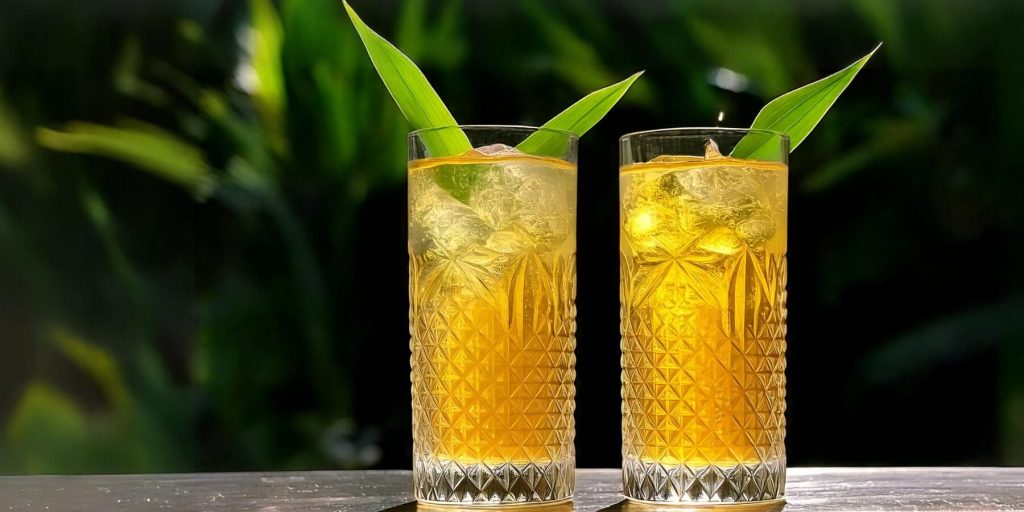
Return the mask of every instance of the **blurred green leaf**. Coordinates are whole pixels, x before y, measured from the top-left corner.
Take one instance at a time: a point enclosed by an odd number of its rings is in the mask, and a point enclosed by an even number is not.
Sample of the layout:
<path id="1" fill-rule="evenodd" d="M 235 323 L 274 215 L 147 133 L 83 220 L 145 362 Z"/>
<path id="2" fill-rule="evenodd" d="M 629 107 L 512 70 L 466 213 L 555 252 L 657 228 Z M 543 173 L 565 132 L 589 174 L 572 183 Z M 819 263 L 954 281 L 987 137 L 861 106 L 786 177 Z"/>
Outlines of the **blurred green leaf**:
<path id="1" fill-rule="evenodd" d="M 887 342 L 864 358 L 859 367 L 859 374 L 864 381 L 875 386 L 903 378 L 918 371 L 960 358 L 966 354 L 987 348 L 1005 340 L 1024 341 L 1024 317 L 1020 313 L 1024 308 L 1024 297 L 1016 296 L 994 303 L 942 317 Z"/>
<path id="2" fill-rule="evenodd" d="M 32 381 L 27 386 L 11 415 L 6 428 L 6 439 L 14 448 L 23 471 L 30 473 L 55 473 L 72 469 L 83 470 L 94 462 L 90 454 L 76 450 L 90 441 L 90 434 L 84 415 L 74 403 L 61 392 L 42 382 Z"/>
<path id="3" fill-rule="evenodd" d="M 12 453 L 11 460 L 0 461 L 0 467 L 14 468 L 16 472 L 39 473 L 69 473 L 117 471 L 150 472 L 158 468 L 169 470 L 182 469 L 184 454 L 188 453 L 188 431 L 181 428 L 184 411 L 169 397 L 139 401 L 133 397 L 112 355 L 105 349 L 62 327 L 52 327 L 48 335 L 60 354 L 64 356 L 101 390 L 111 407 L 91 412 L 76 403 L 72 396 L 45 382 L 37 380 L 29 382 L 7 424 L 5 439 Z"/>
<path id="4" fill-rule="evenodd" d="M 362 21 L 346 0 L 344 5 L 363 42 L 370 57 L 381 78 L 402 112 L 415 129 L 454 127 L 458 124 L 418 67 L 402 52 L 367 26 Z M 431 157 L 455 156 L 469 151 L 472 147 L 468 139 L 461 130 L 455 129 L 423 133 L 421 138 Z"/>
<path id="5" fill-rule="evenodd" d="M 799 5 L 795 2 L 752 2 L 741 0 L 676 0 L 672 4 L 677 14 L 676 29 L 671 33 L 676 37 L 692 37 L 697 45 L 707 54 L 705 66 L 722 67 L 743 75 L 751 80 L 746 92 L 760 95 L 773 96 L 792 88 L 796 77 L 806 75 L 808 58 L 804 54 L 804 45 L 800 40 L 801 30 L 796 22 Z M 707 83 L 706 78 L 701 76 L 703 83 Z"/>
<path id="6" fill-rule="evenodd" d="M 424 43 L 429 51 L 422 54 L 426 62 L 432 62 L 443 69 L 452 69 L 462 62 L 466 54 L 468 45 L 461 22 L 462 6 L 462 0 L 448 0 L 443 7 L 432 30 L 428 31 L 428 38 Z"/>
<path id="7" fill-rule="evenodd" d="M 213 90 L 205 89 L 198 92 L 197 101 L 200 109 L 227 137 L 231 143 L 230 147 L 239 156 L 245 159 L 255 168 L 266 176 L 273 176 L 279 172 L 278 163 L 271 153 L 271 145 L 265 132 L 255 123 L 232 110 L 225 95 Z"/>
<path id="8" fill-rule="evenodd" d="M 900 60 L 906 57 L 905 49 L 904 32 L 901 27 L 903 22 L 902 10 L 904 6 L 899 2 L 892 2 L 888 0 L 858 0 L 850 4 L 858 11 L 868 24 L 874 27 L 875 35 L 885 42 L 887 48 L 886 55 L 892 59 Z"/>
<path id="9" fill-rule="evenodd" d="M 887 157 L 902 153 L 928 140 L 935 129 L 936 122 L 941 116 L 931 113 L 914 118 L 896 119 L 880 123 L 878 127 L 872 130 L 874 136 L 864 144 L 850 149 L 820 168 L 812 171 L 801 182 L 801 190 L 808 193 L 819 193 L 841 182 L 849 176 L 859 171 L 867 169 L 873 164 Z"/>
<path id="10" fill-rule="evenodd" d="M 1024 328 L 1013 338 L 1009 338 L 1010 342 L 1003 342 L 999 348 L 999 363 L 998 370 L 999 380 L 999 400 L 1001 404 L 1001 440 L 1002 463 L 1009 465 L 1024 465 L 1024 372 L 1020 372 L 1024 365 Z"/>
<path id="11" fill-rule="evenodd" d="M 116 362 L 109 352 L 102 348 L 91 343 L 62 327 L 56 326 L 51 329 L 50 336 L 60 353 L 72 362 L 98 385 L 116 413 L 124 414 L 130 405 L 130 398 L 129 393 Z"/>
<path id="12" fill-rule="evenodd" d="M 395 38 L 396 44 L 406 49 L 405 53 L 409 59 L 415 62 L 420 60 L 425 52 L 427 38 L 424 23 L 427 12 L 427 2 L 423 0 L 406 0 L 403 4 L 398 16 Z"/>
<path id="13" fill-rule="evenodd" d="M 787 93 L 771 101 L 759 112 L 750 129 L 769 130 L 786 134 L 790 140 L 790 151 L 795 150 L 810 133 L 866 63 L 882 44 L 878 45 L 874 50 L 844 69 L 817 81 Z M 734 158 L 757 159 L 769 159 L 776 158 L 776 148 L 766 139 L 758 134 L 749 134 L 736 145 L 731 154 Z"/>
<path id="14" fill-rule="evenodd" d="M 870 386 L 881 387 L 903 379 L 912 378 L 916 373 L 960 360 L 975 353 L 995 348 L 999 361 L 999 398 L 1003 408 L 1000 412 L 1001 454 L 1004 464 L 1020 464 L 1024 459 L 1024 410 L 1024 380 L 1021 376 L 1020 364 L 1024 363 L 1024 317 L 1020 314 L 1024 309 L 1024 296 L 1015 296 L 990 304 L 946 315 L 887 342 L 863 358 L 858 366 L 858 379 Z"/>
<path id="15" fill-rule="evenodd" d="M 202 42 L 206 36 L 203 26 L 195 20 L 185 18 L 177 20 L 176 27 L 177 31 L 185 41 L 187 41 L 193 44 L 198 44 Z"/>
<path id="16" fill-rule="evenodd" d="M 448 0 L 440 9 L 432 26 L 428 26 L 428 2 L 424 0 L 408 0 L 403 3 L 398 16 L 395 39 L 396 45 L 402 48 L 408 57 L 422 66 L 433 64 L 448 70 L 461 61 L 464 56 L 466 48 L 465 40 L 460 33 L 461 0 Z"/>
<path id="17" fill-rule="evenodd" d="M 166 107 L 170 99 L 162 89 L 141 79 L 140 74 L 143 58 L 142 49 L 138 40 L 134 37 L 126 40 L 122 47 L 121 52 L 112 73 L 112 80 L 115 88 L 121 93 L 141 100 L 155 106 Z"/>
<path id="18" fill-rule="evenodd" d="M 332 143 L 323 146 L 334 150 L 332 156 L 336 156 L 335 165 L 340 166 L 350 165 L 358 150 L 359 136 L 352 126 L 363 120 L 357 114 L 356 107 L 359 102 L 350 77 L 343 76 L 338 69 L 321 62 L 312 68 L 312 81 L 320 98 L 319 105 L 323 114 L 316 121 L 323 123 L 326 134 Z"/>
<path id="19" fill-rule="evenodd" d="M 6 436 L 16 438 L 26 438 L 41 430 L 47 430 L 55 428 L 61 430 L 62 434 L 51 436 L 55 439 L 74 437 L 84 429 L 84 418 L 73 402 L 61 393 L 48 385 L 38 382 L 30 382 L 24 391 L 19 402 L 15 407 L 7 426 Z"/>
<path id="20" fill-rule="evenodd" d="M 133 313 L 126 323 L 138 327 L 146 323 L 149 316 L 144 306 L 144 286 L 142 281 L 122 247 L 116 233 L 115 222 L 109 211 L 103 198 L 96 190 L 87 184 L 82 184 L 79 195 L 84 211 L 102 242 L 111 266 L 123 289 L 130 309 Z M 141 337 L 146 335 L 138 329 L 136 333 Z"/>
<path id="21" fill-rule="evenodd" d="M 36 133 L 38 144 L 51 150 L 100 156 L 116 159 L 136 166 L 160 178 L 187 188 L 200 197 L 207 197 L 212 190 L 213 180 L 210 170 L 201 151 L 168 132 L 146 125 L 138 124 L 133 128 L 120 128 L 84 122 L 71 122 L 62 131 L 39 127 Z"/>
<path id="22" fill-rule="evenodd" d="M 596 49 L 587 41 L 577 34 L 569 23 L 561 21 L 552 15 L 549 6 L 539 1 L 529 1 L 523 3 L 527 13 L 540 28 L 542 34 L 547 40 L 554 61 L 554 71 L 577 91 L 585 93 L 596 89 L 614 80 L 615 75 L 609 68 Z M 648 106 L 653 103 L 653 92 L 642 82 L 635 86 L 630 98 L 635 103 Z"/>
<path id="23" fill-rule="evenodd" d="M 15 114 L 8 105 L 1 89 L 0 91 L 0 164 L 10 166 L 14 168 L 25 163 L 29 156 L 29 144 Z"/>
<path id="24" fill-rule="evenodd" d="M 377 80 L 375 73 L 362 55 L 362 45 L 356 34 L 343 28 L 350 23 L 345 14 L 337 8 L 337 0 L 285 0 L 280 4 L 285 34 L 284 61 L 290 96 L 288 123 L 296 162 L 312 172 L 321 171 L 337 177 L 346 176 L 360 148 L 359 143 L 369 117 L 366 111 L 371 109 L 379 113 L 378 119 L 400 115 L 392 108 L 377 108 L 379 85 L 367 79 Z M 405 176 L 404 165 L 400 165 L 391 175 Z"/>
<path id="25" fill-rule="evenodd" d="M 283 147 L 283 136 L 280 132 L 282 116 L 286 101 L 285 87 L 281 59 L 282 38 L 283 36 L 281 22 L 270 0 L 250 0 L 250 7 L 252 14 L 252 23 L 251 32 L 253 40 L 252 57 L 252 64 L 257 83 L 253 95 L 269 132 L 273 134 L 273 139 L 279 150 Z"/>

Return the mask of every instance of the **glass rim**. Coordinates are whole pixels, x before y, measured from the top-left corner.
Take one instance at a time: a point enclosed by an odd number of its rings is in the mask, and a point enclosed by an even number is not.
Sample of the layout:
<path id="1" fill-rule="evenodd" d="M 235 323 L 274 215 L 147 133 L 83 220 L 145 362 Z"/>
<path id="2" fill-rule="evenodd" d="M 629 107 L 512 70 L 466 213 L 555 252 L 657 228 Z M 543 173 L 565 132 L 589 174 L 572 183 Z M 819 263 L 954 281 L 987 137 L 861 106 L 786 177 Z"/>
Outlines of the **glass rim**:
<path id="1" fill-rule="evenodd" d="M 715 132 L 727 134 L 761 134 L 779 137 L 788 144 L 789 140 L 789 136 L 782 132 L 772 130 L 745 128 L 723 127 L 673 127 L 671 128 L 663 128 L 630 132 L 623 135 L 618 139 L 620 143 L 628 139 L 641 136 L 662 134 L 667 135 L 692 136 L 702 132 Z"/>
<path id="2" fill-rule="evenodd" d="M 499 125 L 477 124 L 463 124 L 419 129 L 409 132 L 408 137 L 412 138 L 421 134 L 454 128 L 474 130 L 501 130 L 521 132 L 538 132 L 545 131 L 564 135 L 575 141 L 579 141 L 580 135 L 571 131 L 554 128 L 530 126 L 531 125 Z"/>

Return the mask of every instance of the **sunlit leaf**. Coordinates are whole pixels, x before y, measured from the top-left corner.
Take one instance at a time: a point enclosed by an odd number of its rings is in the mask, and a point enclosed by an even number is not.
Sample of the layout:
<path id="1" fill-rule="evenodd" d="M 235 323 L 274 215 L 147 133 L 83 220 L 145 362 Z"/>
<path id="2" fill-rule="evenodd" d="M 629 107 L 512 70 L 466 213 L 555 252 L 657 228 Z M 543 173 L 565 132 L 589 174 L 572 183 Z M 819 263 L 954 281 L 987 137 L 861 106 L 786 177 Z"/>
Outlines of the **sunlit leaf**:
<path id="1" fill-rule="evenodd" d="M 6 102 L 2 93 L 0 93 L 0 164 L 15 166 L 23 164 L 29 158 L 29 146 L 22 132 L 17 118 Z"/>
<path id="2" fill-rule="evenodd" d="M 771 101 L 759 112 L 751 126 L 752 129 L 770 130 L 787 134 L 790 140 L 790 151 L 798 147 L 819 122 L 861 69 L 882 44 L 878 45 L 874 50 L 844 69 L 817 81 L 787 93 Z M 772 142 L 775 138 L 768 138 L 754 134 L 750 134 L 739 142 L 730 155 L 737 158 L 756 159 L 769 159 L 776 158 L 777 148 Z"/>
<path id="3" fill-rule="evenodd" d="M 431 157 L 455 156 L 472 149 L 470 142 L 438 95 L 412 60 L 390 43 L 366 26 L 346 1 L 344 5 L 377 71 L 404 115 L 416 129 L 436 128 L 436 130 L 421 133 L 421 139 Z M 601 119 L 618 101 L 642 73 L 640 72 L 623 81 L 591 93 L 544 125 L 548 129 L 535 132 L 518 146 L 520 150 L 531 154 L 549 156 L 562 156 L 567 137 L 564 131 L 582 135 Z M 471 175 L 462 180 L 440 179 L 439 183 L 454 196 L 466 202 L 476 177 Z M 414 41 L 423 38 L 412 24 L 406 22 L 403 26 L 403 37 Z"/>
<path id="4" fill-rule="evenodd" d="M 44 382 L 32 381 L 27 384 L 18 402 L 14 407 L 4 431 L 6 441 L 14 447 L 19 456 L 15 458 L 20 467 L 20 471 L 31 473 L 46 473 L 73 470 L 83 471 L 95 464 L 92 453 L 84 453 L 78 450 L 89 443 L 90 434 L 85 415 L 68 396 Z"/>
<path id="5" fill-rule="evenodd" d="M 378 73 L 402 112 L 415 129 L 452 127 L 458 124 L 419 68 L 404 54 L 393 45 L 367 26 L 346 1 L 344 5 Z M 431 157 L 454 156 L 464 153 L 472 148 L 468 139 L 460 129 L 451 129 L 425 133 L 420 137 Z"/>
<path id="6" fill-rule="evenodd" d="M 76 334 L 62 327 L 55 327 L 50 330 L 50 337 L 56 345 L 59 352 L 93 380 L 96 385 L 101 389 L 115 411 L 122 412 L 130 403 L 129 392 L 116 362 L 111 353 L 101 347 L 89 342 Z"/>
<path id="7" fill-rule="evenodd" d="M 52 150 L 108 157 L 134 165 L 156 176 L 189 189 L 201 196 L 209 195 L 213 183 L 211 172 L 201 151 L 176 136 L 153 127 L 115 127 L 83 122 L 74 122 L 68 124 L 62 131 L 45 128 L 37 128 L 37 140 L 40 145 Z"/>
<path id="8" fill-rule="evenodd" d="M 265 110 L 264 115 L 270 120 L 278 120 L 285 103 L 285 91 L 281 60 L 282 32 L 281 22 L 270 0 L 249 0 L 252 19 L 251 33 L 252 41 L 252 64 L 257 82 L 254 94 L 258 105 Z"/>
<path id="9" fill-rule="evenodd" d="M 170 98 L 161 88 L 142 79 L 140 75 L 143 58 L 142 48 L 137 38 L 132 37 L 127 39 L 123 45 L 112 73 L 114 87 L 121 93 L 159 107 L 166 107 L 169 103 Z"/>
<path id="10" fill-rule="evenodd" d="M 561 156 L 565 151 L 566 136 L 557 130 L 569 132 L 581 136 L 603 118 L 644 72 L 641 71 L 622 81 L 591 93 L 575 103 L 540 127 L 550 129 L 535 132 L 516 147 L 522 151 L 533 155 L 550 156 Z"/>

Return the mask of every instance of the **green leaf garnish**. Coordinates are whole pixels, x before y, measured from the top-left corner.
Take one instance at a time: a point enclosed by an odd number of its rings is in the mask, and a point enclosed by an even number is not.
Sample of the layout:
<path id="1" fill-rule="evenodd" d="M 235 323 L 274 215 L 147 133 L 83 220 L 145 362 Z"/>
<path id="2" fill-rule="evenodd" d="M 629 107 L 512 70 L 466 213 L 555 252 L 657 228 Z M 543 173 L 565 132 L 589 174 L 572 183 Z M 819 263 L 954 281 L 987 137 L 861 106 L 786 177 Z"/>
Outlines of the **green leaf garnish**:
<path id="1" fill-rule="evenodd" d="M 454 127 L 458 124 L 419 68 L 401 51 L 367 26 L 359 17 L 347 2 L 342 1 L 379 75 L 405 117 L 415 129 Z M 421 138 L 428 152 L 434 157 L 456 156 L 472 149 L 472 145 L 460 128 L 422 133 Z"/>
<path id="2" fill-rule="evenodd" d="M 771 101 L 759 112 L 750 128 L 786 133 L 790 140 L 790 151 L 795 150 L 819 122 L 865 64 L 881 46 L 881 43 L 868 54 L 847 67 L 831 75 L 787 93 Z M 777 158 L 777 147 L 769 143 L 771 138 L 755 133 L 751 133 L 744 137 L 731 152 L 731 156 L 737 158 L 767 160 Z"/>
<path id="3" fill-rule="evenodd" d="M 472 149 L 472 145 L 436 92 L 410 58 L 363 23 L 347 1 L 342 1 L 376 69 L 407 120 L 418 130 L 433 128 L 434 130 L 419 133 L 421 139 L 431 157 L 458 156 Z M 582 135 L 604 117 L 643 72 L 641 71 L 622 81 L 589 94 L 543 125 L 543 129 L 533 133 L 517 146 L 519 150 L 530 155 L 563 157 L 568 137 L 567 132 Z M 457 169 L 440 168 L 436 177 L 437 183 L 459 201 L 467 202 L 477 181 L 477 174 L 473 168 Z"/>
<path id="4" fill-rule="evenodd" d="M 563 111 L 542 126 L 516 147 L 520 150 L 531 155 L 559 157 L 563 155 L 567 136 L 555 130 L 570 132 L 581 136 L 603 118 L 644 72 L 640 71 L 620 82 L 592 92 Z"/>

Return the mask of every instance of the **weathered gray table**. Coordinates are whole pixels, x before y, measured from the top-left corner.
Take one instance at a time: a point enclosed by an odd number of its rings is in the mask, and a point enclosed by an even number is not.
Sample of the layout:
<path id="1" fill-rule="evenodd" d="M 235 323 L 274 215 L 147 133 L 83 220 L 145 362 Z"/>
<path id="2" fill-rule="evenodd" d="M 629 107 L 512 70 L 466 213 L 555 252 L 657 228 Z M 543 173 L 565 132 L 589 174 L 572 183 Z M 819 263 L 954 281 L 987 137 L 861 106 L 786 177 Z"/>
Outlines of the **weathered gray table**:
<path id="1" fill-rule="evenodd" d="M 243 473 L 163 475 L 0 477 L 0 511 L 98 512 L 167 510 L 225 512 L 230 511 L 263 512 L 377 511 L 406 512 L 418 510 L 410 495 L 410 473 L 406 471 L 356 471 L 351 472 Z M 787 511 L 922 510 L 1024 510 L 1024 468 L 790 468 L 787 486 Z M 612 511 L 639 510 L 636 505 L 629 505 L 620 494 L 619 471 L 603 470 L 579 470 L 575 505 L 564 509 L 579 511 Z"/>

